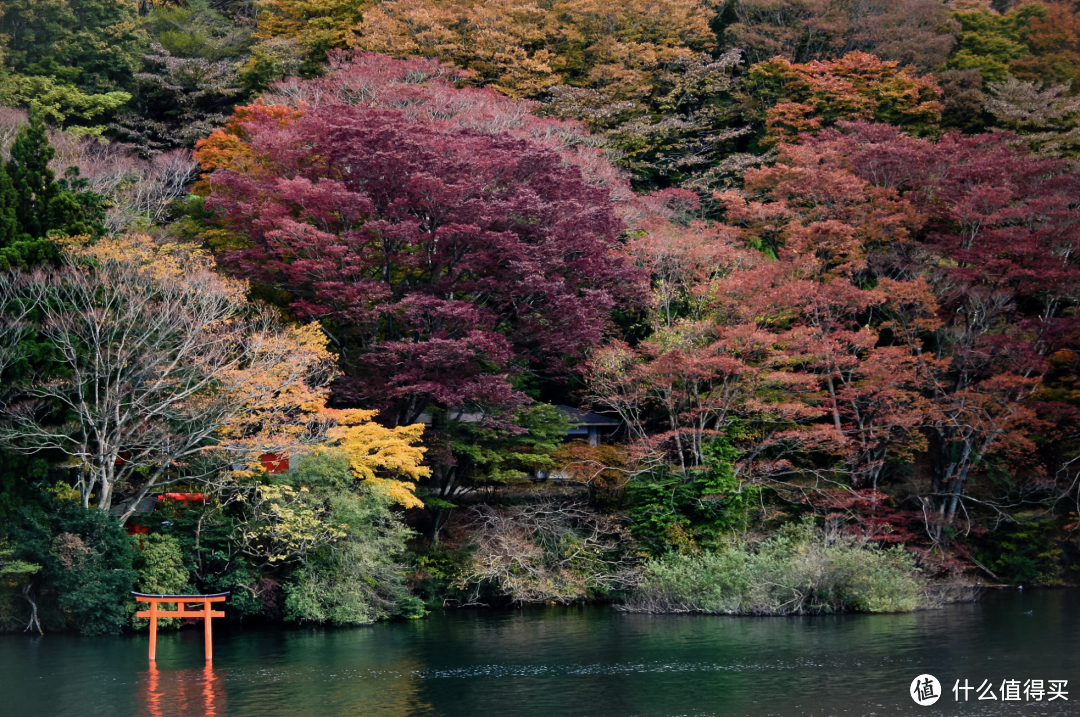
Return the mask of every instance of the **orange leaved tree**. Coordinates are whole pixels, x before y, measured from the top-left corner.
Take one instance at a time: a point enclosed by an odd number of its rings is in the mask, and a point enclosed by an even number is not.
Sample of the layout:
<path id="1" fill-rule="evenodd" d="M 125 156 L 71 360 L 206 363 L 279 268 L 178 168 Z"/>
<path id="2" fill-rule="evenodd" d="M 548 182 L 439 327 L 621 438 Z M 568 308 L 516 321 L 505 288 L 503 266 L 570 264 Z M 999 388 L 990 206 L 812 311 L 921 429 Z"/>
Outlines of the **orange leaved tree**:
<path id="1" fill-rule="evenodd" d="M 884 61 L 867 53 L 856 51 L 837 59 L 796 64 L 780 57 L 756 64 L 748 72 L 744 84 L 749 97 L 749 109 L 763 119 L 766 128 L 764 145 L 795 138 L 800 133 L 815 132 L 838 121 L 870 120 L 893 124 L 915 134 L 930 133 L 939 121 L 943 106 L 938 100 L 941 90 L 931 76 L 917 76 L 912 67 L 902 67 L 896 61 Z"/>

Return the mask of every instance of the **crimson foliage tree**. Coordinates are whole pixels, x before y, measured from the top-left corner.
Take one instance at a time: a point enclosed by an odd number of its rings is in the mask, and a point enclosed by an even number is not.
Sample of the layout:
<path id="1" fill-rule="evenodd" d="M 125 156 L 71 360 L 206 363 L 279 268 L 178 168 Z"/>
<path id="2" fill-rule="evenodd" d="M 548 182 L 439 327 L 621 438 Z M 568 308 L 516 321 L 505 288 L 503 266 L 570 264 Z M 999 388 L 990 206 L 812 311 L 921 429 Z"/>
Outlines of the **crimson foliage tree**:
<path id="1" fill-rule="evenodd" d="M 638 274 L 622 256 L 618 238 L 622 227 L 606 189 L 584 181 L 581 170 L 567 163 L 559 152 L 516 138 L 411 119 L 402 111 L 325 103 L 315 111 L 258 105 L 240 110 L 227 129 L 212 136 L 199 150 L 205 167 L 217 167 L 208 177 L 209 205 L 219 212 L 226 226 L 246 236 L 252 246 L 230 254 L 228 261 L 237 273 L 284 292 L 290 307 L 301 317 L 321 319 L 341 352 L 346 375 L 337 388 L 337 400 L 381 407 L 383 419 L 395 424 L 413 423 L 430 407 L 482 415 L 488 424 L 509 426 L 516 410 L 529 402 L 519 385 L 529 373 L 557 374 L 602 338 L 609 309 L 637 293 Z"/>
<path id="2" fill-rule="evenodd" d="M 264 98 L 267 103 L 307 108 L 317 112 L 325 105 L 345 105 L 400 110 L 405 120 L 446 130 L 463 129 L 485 134 L 521 139 L 558 152 L 564 162 L 579 168 L 588 183 L 606 187 L 615 201 L 625 203 L 633 201 L 629 182 L 602 153 L 598 138 L 590 136 L 582 124 L 536 116 L 541 103 L 528 100 L 512 100 L 490 88 L 459 86 L 468 80 L 467 73 L 433 59 L 417 58 L 399 60 L 375 53 L 334 51 L 328 54 L 327 74 L 310 80 L 291 78 L 275 84 Z"/>
<path id="3" fill-rule="evenodd" d="M 924 348 L 918 352 L 924 394 L 930 402 L 928 423 L 933 474 L 932 503 L 941 523 L 950 523 L 961 510 L 969 482 L 995 460 L 1016 478 L 1038 477 L 1035 436 L 1053 433 L 1031 399 L 1047 369 L 1047 356 L 1077 343 L 1080 327 L 1075 308 L 1080 294 L 1080 265 L 1075 261 L 1080 244 L 1080 175 L 1062 161 L 1029 156 L 1006 132 L 975 136 L 949 134 L 936 142 L 908 137 L 890 126 L 856 123 L 807 141 L 806 151 L 819 154 L 823 163 L 841 165 L 874 186 L 895 190 L 927 219 L 915 242 L 906 242 L 880 254 L 875 264 L 882 275 L 925 277 L 937 303 L 936 315 L 927 315 L 927 302 L 915 302 L 892 317 L 899 336 L 914 326 Z"/>

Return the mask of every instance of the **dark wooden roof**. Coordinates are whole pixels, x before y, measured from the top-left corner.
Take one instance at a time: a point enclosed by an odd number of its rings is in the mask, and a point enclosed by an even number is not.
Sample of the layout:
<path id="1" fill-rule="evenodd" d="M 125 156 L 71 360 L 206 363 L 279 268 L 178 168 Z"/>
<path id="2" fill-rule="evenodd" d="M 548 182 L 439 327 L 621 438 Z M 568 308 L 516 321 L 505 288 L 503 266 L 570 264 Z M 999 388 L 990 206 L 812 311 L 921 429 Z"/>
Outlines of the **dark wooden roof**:
<path id="1" fill-rule="evenodd" d="M 572 425 L 597 426 L 618 426 L 621 422 L 617 419 L 588 411 L 583 409 L 579 409 L 563 405 L 559 405 L 555 407 L 566 416 Z"/>
<path id="2" fill-rule="evenodd" d="M 201 595 L 172 595 L 150 594 L 145 594 L 132 591 L 130 594 L 137 597 L 158 598 L 164 598 L 187 599 L 193 601 L 198 599 L 216 597 L 227 597 L 232 593 L 228 591 L 220 593 Z"/>

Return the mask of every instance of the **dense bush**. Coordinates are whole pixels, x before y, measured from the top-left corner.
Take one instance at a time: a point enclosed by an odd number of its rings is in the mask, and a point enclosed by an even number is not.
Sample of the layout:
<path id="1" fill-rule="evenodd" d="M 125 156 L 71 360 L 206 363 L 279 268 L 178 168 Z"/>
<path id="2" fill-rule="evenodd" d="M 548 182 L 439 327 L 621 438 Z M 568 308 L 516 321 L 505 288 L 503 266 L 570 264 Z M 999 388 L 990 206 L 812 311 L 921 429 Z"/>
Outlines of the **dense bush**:
<path id="1" fill-rule="evenodd" d="M 1062 557 L 1064 552 L 1058 541 L 1059 531 L 1055 519 L 1051 516 L 1034 512 L 1022 512 L 1014 516 L 1016 522 L 1005 524 L 988 534 L 984 547 L 979 556 L 981 561 L 1000 578 L 1013 584 L 1028 585 L 1063 585 Z"/>
<path id="2" fill-rule="evenodd" d="M 726 535 L 746 529 L 749 513 L 760 491 L 757 487 L 745 485 L 734 474 L 732 467 L 740 452 L 732 446 L 731 438 L 740 434 L 736 426 L 727 434 L 715 439 L 705 447 L 705 467 L 686 476 L 676 473 L 655 471 L 638 477 L 628 485 L 626 496 L 632 536 L 653 553 L 661 553 L 672 548 L 715 547 Z"/>
<path id="3" fill-rule="evenodd" d="M 47 512 L 26 509 L 13 531 L 18 545 L 17 559 L 41 565 L 35 592 L 41 612 L 41 620 L 46 629 L 74 629 L 85 635 L 113 634 L 120 631 L 128 619 L 123 604 L 137 575 L 133 567 L 131 541 L 115 518 L 105 511 L 82 508 L 76 496 L 61 492 L 49 503 Z"/>
<path id="4" fill-rule="evenodd" d="M 849 536 L 829 533 L 808 523 L 790 526 L 764 541 L 739 543 L 718 551 L 699 554 L 669 554 L 645 563 L 643 581 L 625 607 L 632 612 L 654 612 L 768 615 L 818 614 L 850 611 L 867 612 L 897 612 L 917 609 L 923 601 L 925 582 L 917 573 L 912 556 L 899 548 L 884 549 Z"/>
<path id="5" fill-rule="evenodd" d="M 631 585 L 636 579 L 632 544 L 616 518 L 594 512 L 581 502 L 548 499 L 527 504 L 497 508 L 480 504 L 470 509 L 469 520 L 472 536 L 469 558 L 459 567 L 454 586 L 467 593 L 468 603 L 475 604 L 488 600 L 518 604 L 529 603 L 568 604 L 587 599 L 608 598 Z"/>
<path id="6" fill-rule="evenodd" d="M 357 492 L 349 488 L 353 482 L 348 455 L 342 451 L 324 451 L 304 457 L 289 475 L 290 483 L 308 486 L 314 501 L 325 509 L 329 522 L 344 531 L 344 536 L 332 544 L 310 554 L 285 585 L 285 616 L 287 620 L 307 621 L 344 625 L 366 624 L 395 615 L 413 617 L 423 613 L 420 601 L 410 596 L 404 584 L 402 558 L 412 532 L 390 509 L 391 500 L 369 491 Z"/>
<path id="7" fill-rule="evenodd" d="M 134 566 L 139 573 L 135 586 L 136 591 L 148 594 L 170 594 L 175 595 L 194 594 L 195 590 L 189 584 L 190 574 L 183 562 L 183 552 L 179 541 L 174 537 L 163 534 L 151 534 L 137 537 L 136 542 L 139 549 L 135 551 Z M 158 620 L 158 627 L 180 627 L 181 621 L 177 617 Z M 149 619 L 132 617 L 132 624 L 137 628 L 146 628 L 149 624 Z M 139 604 L 132 600 L 127 604 L 130 612 L 145 608 L 145 604 Z M 164 603 L 164 608 L 170 610 L 176 609 L 175 604 Z"/>

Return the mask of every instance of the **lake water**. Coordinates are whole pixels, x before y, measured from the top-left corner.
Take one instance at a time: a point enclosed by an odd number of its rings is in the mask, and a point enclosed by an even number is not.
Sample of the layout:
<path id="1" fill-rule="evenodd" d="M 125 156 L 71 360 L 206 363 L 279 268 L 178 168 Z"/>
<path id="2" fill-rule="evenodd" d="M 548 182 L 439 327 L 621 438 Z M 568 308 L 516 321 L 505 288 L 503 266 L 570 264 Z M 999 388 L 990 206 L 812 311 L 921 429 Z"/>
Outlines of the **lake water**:
<path id="1" fill-rule="evenodd" d="M 412 716 L 613 717 L 867 715 L 1080 715 L 1080 590 L 1010 591 L 991 593 L 980 602 L 907 615 L 856 615 L 804 618 L 752 618 L 626 615 L 608 608 L 461 611 L 431 614 L 428 619 L 338 630 L 216 628 L 214 667 L 204 667 L 201 627 L 160 635 L 157 669 L 148 669 L 146 634 L 109 638 L 0 636 L 0 716 L 9 717 L 228 715 L 234 717 Z M 1002 680 L 1068 680 L 1069 701 L 1001 701 Z M 925 672 L 939 678 L 944 694 L 934 706 L 918 707 L 907 693 L 912 679 Z M 995 700 L 981 700 L 973 689 L 967 702 L 957 702 L 951 688 L 965 680 L 976 689 L 989 680 Z"/>

